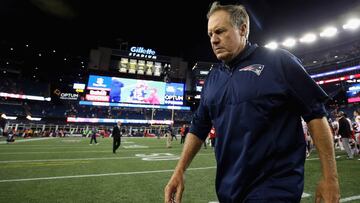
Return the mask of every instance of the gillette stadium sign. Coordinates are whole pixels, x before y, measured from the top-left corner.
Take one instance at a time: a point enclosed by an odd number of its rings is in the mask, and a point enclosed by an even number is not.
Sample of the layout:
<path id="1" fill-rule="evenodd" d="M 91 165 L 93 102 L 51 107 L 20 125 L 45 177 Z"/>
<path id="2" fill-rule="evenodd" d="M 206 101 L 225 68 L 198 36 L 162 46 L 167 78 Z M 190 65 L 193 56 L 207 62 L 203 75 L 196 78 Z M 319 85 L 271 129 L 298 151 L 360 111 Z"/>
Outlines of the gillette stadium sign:
<path id="1" fill-rule="evenodd" d="M 146 49 L 142 47 L 131 47 L 130 50 L 132 53 L 135 53 L 149 55 L 155 55 L 156 53 L 154 50 L 150 49 Z"/>

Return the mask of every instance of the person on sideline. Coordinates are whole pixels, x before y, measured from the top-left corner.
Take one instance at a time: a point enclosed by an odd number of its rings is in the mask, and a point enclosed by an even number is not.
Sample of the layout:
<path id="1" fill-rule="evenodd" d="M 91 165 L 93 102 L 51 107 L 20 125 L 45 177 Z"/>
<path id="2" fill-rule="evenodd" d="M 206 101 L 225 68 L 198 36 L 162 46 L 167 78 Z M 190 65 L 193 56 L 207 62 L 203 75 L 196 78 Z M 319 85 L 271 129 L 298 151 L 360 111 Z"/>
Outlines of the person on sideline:
<path id="1" fill-rule="evenodd" d="M 90 145 L 92 145 L 93 140 L 97 146 L 98 144 L 98 143 L 96 139 L 97 133 L 97 131 L 95 127 L 93 127 L 91 131 L 91 136 Z"/>
<path id="2" fill-rule="evenodd" d="M 341 136 L 342 143 L 345 150 L 347 154 L 347 158 L 349 159 L 353 159 L 353 154 L 349 142 L 351 138 L 352 132 L 351 125 L 350 123 L 345 116 L 344 112 L 343 111 L 339 111 L 337 115 L 337 119 L 339 124 L 339 128 L 338 129 L 337 134 Z"/>
<path id="3" fill-rule="evenodd" d="M 326 118 L 327 114 L 323 103 L 329 98 L 326 94 L 309 76 L 297 58 L 283 49 L 272 50 L 260 47 L 248 41 L 249 29 L 249 18 L 244 7 L 240 5 L 224 5 L 214 2 L 208 13 L 208 33 L 213 51 L 217 58 L 222 61 L 221 65 L 212 68 L 208 75 L 202 90 L 200 103 L 193 117 L 192 124 L 185 143 L 181 157 L 164 191 L 165 202 L 181 202 L 184 185 L 185 171 L 200 148 L 212 126 L 216 129 L 217 139 L 215 149 L 215 155 L 217 163 L 216 182 L 216 191 L 219 202 L 224 203 L 259 203 L 300 202 L 304 184 L 304 167 L 306 146 L 301 123 L 301 116 L 306 121 L 320 157 L 322 175 L 318 184 L 315 197 L 316 202 L 337 203 L 340 197 L 337 172 L 331 132 Z"/>
<path id="4" fill-rule="evenodd" d="M 121 128 L 121 121 L 118 121 L 116 126 L 114 127 L 112 132 L 113 142 L 113 153 L 115 154 L 117 149 L 118 149 L 121 143 L 121 138 L 123 134 L 123 132 Z"/>
<path id="5" fill-rule="evenodd" d="M 169 126 L 165 129 L 165 134 L 167 138 L 166 139 L 166 146 L 167 148 L 171 148 L 172 147 L 173 133 L 173 129 L 171 125 L 167 125 Z"/>

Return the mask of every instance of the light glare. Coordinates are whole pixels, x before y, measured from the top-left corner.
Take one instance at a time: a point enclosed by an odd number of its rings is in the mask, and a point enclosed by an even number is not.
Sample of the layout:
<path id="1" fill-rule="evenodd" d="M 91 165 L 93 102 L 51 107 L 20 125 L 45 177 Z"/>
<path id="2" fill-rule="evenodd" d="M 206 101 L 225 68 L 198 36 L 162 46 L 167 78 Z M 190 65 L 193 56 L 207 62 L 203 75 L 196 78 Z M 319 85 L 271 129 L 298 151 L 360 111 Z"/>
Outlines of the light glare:
<path id="1" fill-rule="evenodd" d="M 325 29 L 324 30 L 324 31 L 320 33 L 320 36 L 323 37 L 332 37 L 336 35 L 337 31 L 338 30 L 334 27 L 329 27 Z"/>
<path id="2" fill-rule="evenodd" d="M 315 41 L 316 39 L 316 35 L 312 33 L 307 33 L 309 34 L 305 34 L 300 40 L 300 42 L 305 43 L 311 43 Z"/>
<path id="3" fill-rule="evenodd" d="M 291 47 L 295 46 L 296 42 L 296 40 L 292 38 L 288 38 L 281 44 L 286 47 Z"/>
<path id="4" fill-rule="evenodd" d="M 345 25 L 343 25 L 343 29 L 348 30 L 346 29 L 353 30 L 357 29 L 360 25 L 360 19 L 352 18 L 354 19 L 349 19 Z"/>
<path id="5" fill-rule="evenodd" d="M 271 42 L 267 44 L 266 43 L 265 47 L 271 49 L 276 49 L 278 46 L 279 45 L 275 42 Z"/>

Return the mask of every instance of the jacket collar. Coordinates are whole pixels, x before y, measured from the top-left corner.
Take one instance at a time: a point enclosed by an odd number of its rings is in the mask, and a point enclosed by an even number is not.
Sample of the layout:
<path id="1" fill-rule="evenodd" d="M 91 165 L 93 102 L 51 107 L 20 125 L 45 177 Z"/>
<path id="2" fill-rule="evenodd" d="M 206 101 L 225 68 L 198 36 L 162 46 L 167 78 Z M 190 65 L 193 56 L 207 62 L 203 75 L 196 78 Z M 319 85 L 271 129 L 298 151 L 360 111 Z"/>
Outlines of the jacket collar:
<path id="1" fill-rule="evenodd" d="M 225 63 L 223 62 L 224 67 L 225 67 L 230 70 L 237 66 L 237 65 L 243 61 L 248 57 L 255 51 L 258 46 L 257 44 L 252 45 L 250 42 L 246 42 L 248 43 L 246 44 L 244 50 L 241 51 L 234 59 L 227 63 Z"/>

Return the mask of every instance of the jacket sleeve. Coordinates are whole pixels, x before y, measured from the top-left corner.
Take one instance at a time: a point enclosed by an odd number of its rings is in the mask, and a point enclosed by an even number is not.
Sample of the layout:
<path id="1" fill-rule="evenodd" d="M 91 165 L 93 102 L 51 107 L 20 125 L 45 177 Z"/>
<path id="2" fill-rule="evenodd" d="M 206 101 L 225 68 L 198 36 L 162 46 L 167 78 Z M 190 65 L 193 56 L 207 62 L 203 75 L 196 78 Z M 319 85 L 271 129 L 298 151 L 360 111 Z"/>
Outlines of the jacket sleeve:
<path id="1" fill-rule="evenodd" d="M 113 137 L 116 136 L 117 136 L 117 128 L 116 125 L 113 129 L 112 133 Z"/>
<path id="2" fill-rule="evenodd" d="M 286 84 L 290 94 L 301 115 L 307 123 L 308 122 L 316 118 L 321 118 L 328 115 L 325 108 L 324 104 L 329 98 L 327 94 L 323 90 L 309 75 L 301 64 L 299 59 L 287 52 L 282 55 L 282 68 L 284 80 Z"/>
<path id="3" fill-rule="evenodd" d="M 201 94 L 201 98 L 200 103 L 196 111 L 193 116 L 190 129 L 189 132 L 195 135 L 200 139 L 204 141 L 206 139 L 209 132 L 212 126 L 211 120 L 208 107 L 205 103 L 205 99 L 207 88 L 207 84 L 208 80 L 206 80 L 203 88 Z M 211 70 L 208 76 L 209 77 L 212 72 Z"/>

